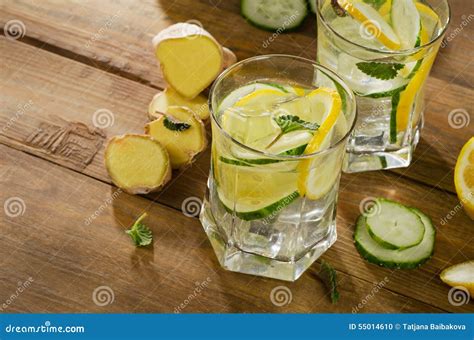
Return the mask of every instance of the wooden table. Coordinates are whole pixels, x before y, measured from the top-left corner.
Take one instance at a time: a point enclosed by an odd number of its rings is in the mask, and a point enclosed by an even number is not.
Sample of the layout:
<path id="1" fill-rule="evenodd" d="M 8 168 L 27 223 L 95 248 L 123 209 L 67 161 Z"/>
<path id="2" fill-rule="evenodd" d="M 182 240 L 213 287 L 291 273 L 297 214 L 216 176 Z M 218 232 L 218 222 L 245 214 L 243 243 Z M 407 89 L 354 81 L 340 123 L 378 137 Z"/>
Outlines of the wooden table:
<path id="1" fill-rule="evenodd" d="M 453 306 L 448 300 L 449 287 L 441 282 L 438 275 L 447 266 L 474 258 L 474 224 L 460 208 L 453 184 L 453 168 L 461 147 L 474 133 L 474 121 L 458 130 L 449 126 L 448 115 L 452 110 L 464 109 L 472 117 L 474 104 L 474 25 L 470 20 L 474 12 L 472 0 L 452 0 L 452 22 L 449 32 L 455 35 L 441 50 L 426 88 L 426 124 L 411 166 L 406 169 L 342 175 L 338 209 L 338 241 L 322 258 L 336 267 L 341 297 L 337 304 L 331 304 L 323 285 L 316 277 L 317 263 L 295 283 L 291 283 L 229 272 L 220 267 L 198 219 L 185 216 L 181 210 L 182 202 L 189 197 L 203 198 L 209 167 L 209 150 L 201 154 L 193 166 L 174 176 L 173 182 L 160 195 L 132 196 L 121 192 L 111 184 L 103 165 L 104 144 L 112 136 L 129 132 L 143 132 L 148 103 L 165 85 L 155 60 L 150 40 L 161 29 L 178 21 L 197 20 L 241 59 L 260 54 L 287 53 L 315 59 L 315 18 L 308 18 L 300 32 L 279 35 L 266 49 L 262 44 L 272 34 L 251 26 L 239 15 L 239 1 L 152 0 L 62 1 L 7 0 L 2 2 L 0 25 L 24 24 L 19 39 L 0 37 L 1 78 L 0 139 L 0 203 L 11 208 L 1 210 L 0 259 L 0 308 L 8 312 L 353 312 L 474 312 L 474 303 Z M 369 196 L 385 196 L 421 208 L 431 216 L 438 229 L 435 256 L 420 269 L 407 271 L 383 269 L 367 263 L 359 256 L 351 240 L 360 201 Z M 147 222 L 154 234 L 154 246 L 148 249 L 137 249 L 124 232 L 143 211 L 150 213 Z M 270 294 L 278 286 L 290 288 L 292 298 L 290 303 L 280 307 L 271 303 Z M 104 129 L 94 129 L 93 118 L 98 109 L 101 114 L 112 114 L 113 121 L 101 120 Z M 454 216 L 445 223 L 441 222 L 452 210 Z"/>

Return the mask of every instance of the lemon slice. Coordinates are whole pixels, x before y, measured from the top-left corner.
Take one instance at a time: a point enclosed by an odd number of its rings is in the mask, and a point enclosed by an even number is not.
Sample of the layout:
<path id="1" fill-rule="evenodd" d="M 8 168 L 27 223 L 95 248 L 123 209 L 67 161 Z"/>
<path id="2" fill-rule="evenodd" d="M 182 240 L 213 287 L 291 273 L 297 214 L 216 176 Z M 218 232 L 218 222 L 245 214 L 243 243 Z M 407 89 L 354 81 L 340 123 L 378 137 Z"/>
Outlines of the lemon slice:
<path id="1" fill-rule="evenodd" d="M 245 95 L 236 101 L 234 105 L 223 112 L 221 120 L 223 129 L 240 142 L 255 149 L 262 150 L 266 147 L 280 134 L 281 130 L 277 123 L 273 119 L 271 111 L 272 107 L 289 95 L 277 89 L 262 88 Z"/>
<path id="2" fill-rule="evenodd" d="M 393 50 L 398 50 L 401 46 L 400 40 L 391 27 L 384 19 L 378 11 L 369 5 L 357 0 L 338 0 L 339 5 L 343 8 L 354 18 L 362 24 L 367 32 L 374 36 L 386 47 Z"/>
<path id="3" fill-rule="evenodd" d="M 419 36 L 421 28 L 420 15 L 413 0 L 392 0 L 391 17 L 391 23 L 396 34 L 400 40 L 401 48 L 404 49 L 409 49 L 415 47 L 420 43 Z"/>
<path id="4" fill-rule="evenodd" d="M 457 194 L 462 203 L 466 212 L 471 219 L 474 219 L 474 137 L 472 137 L 464 146 L 461 151 L 456 162 L 454 180 Z"/>
<path id="5" fill-rule="evenodd" d="M 396 132 L 404 131 L 408 126 L 410 116 L 416 97 L 428 76 L 437 54 L 438 45 L 435 51 L 432 51 L 430 55 L 422 61 L 419 68 L 411 79 L 404 91 L 401 92 L 399 102 L 396 109 Z M 413 119 L 415 125 L 418 119 Z"/>
<path id="6" fill-rule="evenodd" d="M 320 198 L 330 190 L 337 179 L 339 175 L 340 158 L 338 153 L 329 153 L 326 155 L 321 155 L 302 160 L 298 166 L 298 190 L 301 196 L 305 195 L 309 198 L 315 200 Z M 322 118 L 320 127 L 315 132 L 304 152 L 306 154 L 314 153 L 328 147 L 335 126 L 341 116 L 342 101 L 337 91 L 327 88 L 320 88 L 313 91 L 307 95 L 313 105 L 322 107 Z"/>
<path id="7" fill-rule="evenodd" d="M 419 2 L 415 3 L 416 8 L 419 13 L 422 25 L 425 29 L 428 35 L 428 38 L 431 39 L 435 32 L 436 28 L 441 26 L 440 20 L 438 14 L 432 9 L 428 6 Z"/>
<path id="8" fill-rule="evenodd" d="M 259 89 L 253 92 L 246 95 L 237 101 L 234 106 L 237 107 L 246 107 L 250 108 L 254 110 L 263 110 L 271 108 L 273 106 L 284 98 L 284 93 L 277 89 L 267 89 Z"/>
<path id="9" fill-rule="evenodd" d="M 474 261 L 468 261 L 455 265 L 451 266 L 442 271 L 440 275 L 441 280 L 452 287 L 456 287 L 460 286 L 464 287 L 469 290 L 472 299 L 474 297 Z"/>

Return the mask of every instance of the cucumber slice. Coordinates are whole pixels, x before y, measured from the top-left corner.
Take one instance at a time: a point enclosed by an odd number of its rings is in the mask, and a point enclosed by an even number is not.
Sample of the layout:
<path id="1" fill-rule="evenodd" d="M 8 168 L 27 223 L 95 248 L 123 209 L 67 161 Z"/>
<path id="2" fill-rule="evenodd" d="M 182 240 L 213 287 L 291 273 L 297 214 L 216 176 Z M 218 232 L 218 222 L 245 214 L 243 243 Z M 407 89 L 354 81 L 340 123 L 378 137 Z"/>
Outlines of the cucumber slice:
<path id="1" fill-rule="evenodd" d="M 421 30 L 421 24 L 420 15 L 413 0 L 392 0 L 391 20 L 393 28 L 400 40 L 402 49 L 407 49 L 415 47 L 419 41 L 419 34 Z"/>
<path id="2" fill-rule="evenodd" d="M 380 198 L 376 200 L 376 209 L 374 213 L 368 215 L 366 220 L 368 231 L 374 240 L 384 247 L 390 249 L 406 249 L 418 245 L 423 239 L 425 228 L 423 223 L 418 215 L 408 208 L 394 201 Z"/>
<path id="3" fill-rule="evenodd" d="M 317 7 L 316 0 L 309 0 L 308 3 L 309 1 L 310 8 L 313 13 L 317 13 Z"/>
<path id="4" fill-rule="evenodd" d="M 294 201 L 299 195 L 297 191 L 295 191 L 287 196 L 275 202 L 265 206 L 264 204 L 245 204 L 235 203 L 235 213 L 237 217 L 243 220 L 248 221 L 265 218 L 271 215 L 274 215 Z M 234 206 L 231 202 L 226 201 L 223 195 L 219 194 L 218 190 L 218 196 L 226 211 L 233 214 L 234 209 L 231 208 Z"/>
<path id="5" fill-rule="evenodd" d="M 255 26 L 266 30 L 275 31 L 286 31 L 295 29 L 301 25 L 308 13 L 307 5 L 305 0 L 241 0 L 241 12 L 242 16 Z"/>
<path id="6" fill-rule="evenodd" d="M 424 225 L 425 229 L 422 241 L 416 246 L 401 250 L 393 250 L 382 247 L 380 244 L 373 240 L 368 231 L 366 223 L 366 217 L 362 215 L 358 218 L 354 235 L 355 246 L 363 258 L 370 262 L 387 268 L 408 269 L 412 269 L 418 267 L 430 259 L 434 251 L 435 233 L 435 229 L 429 217 L 417 209 L 409 208 L 419 216 Z"/>

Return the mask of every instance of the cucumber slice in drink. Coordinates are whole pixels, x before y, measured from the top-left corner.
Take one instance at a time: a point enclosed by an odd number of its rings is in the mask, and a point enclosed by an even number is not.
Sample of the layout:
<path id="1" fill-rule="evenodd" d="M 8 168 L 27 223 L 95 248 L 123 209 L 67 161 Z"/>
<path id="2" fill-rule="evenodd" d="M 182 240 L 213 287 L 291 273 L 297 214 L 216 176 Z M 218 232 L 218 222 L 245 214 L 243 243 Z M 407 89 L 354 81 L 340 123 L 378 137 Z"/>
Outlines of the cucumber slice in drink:
<path id="1" fill-rule="evenodd" d="M 366 220 L 367 230 L 371 237 L 382 246 L 389 249 L 406 249 L 418 245 L 423 239 L 425 228 L 423 223 L 418 215 L 408 208 L 396 202 L 378 198 L 376 202 L 374 211 L 368 215 Z"/>
<path id="2" fill-rule="evenodd" d="M 295 29 L 301 25 L 308 13 L 307 5 L 305 0 L 241 0 L 241 12 L 242 16 L 255 26 L 263 29 L 273 31 L 282 30 L 291 30 Z"/>
<path id="3" fill-rule="evenodd" d="M 385 248 L 371 238 L 366 223 L 366 217 L 362 215 L 358 218 L 354 235 L 355 246 L 363 258 L 370 262 L 387 268 L 410 269 L 416 268 L 430 259 L 434 251 L 435 233 L 435 229 L 429 217 L 417 209 L 409 208 L 419 216 L 424 225 L 425 230 L 422 241 L 417 245 L 413 247 L 401 250 L 394 250 Z"/>
<path id="4" fill-rule="evenodd" d="M 409 49 L 415 47 L 420 40 L 419 36 L 421 28 L 421 24 L 420 15 L 415 4 L 414 0 L 392 0 L 391 16 L 391 20 L 393 28 L 398 37 L 399 37 L 402 49 Z"/>

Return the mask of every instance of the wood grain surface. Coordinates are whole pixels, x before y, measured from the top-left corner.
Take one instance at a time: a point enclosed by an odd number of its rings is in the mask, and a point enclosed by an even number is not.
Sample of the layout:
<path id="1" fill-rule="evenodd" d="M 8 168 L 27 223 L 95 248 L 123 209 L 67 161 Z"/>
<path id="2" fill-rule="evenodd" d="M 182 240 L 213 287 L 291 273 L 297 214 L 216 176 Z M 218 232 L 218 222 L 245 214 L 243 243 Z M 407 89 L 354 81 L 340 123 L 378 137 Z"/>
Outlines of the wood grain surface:
<path id="1" fill-rule="evenodd" d="M 174 174 L 173 180 L 162 193 L 146 196 L 130 196 L 112 185 L 103 166 L 104 145 L 111 136 L 128 132 L 142 132 L 147 119 L 146 110 L 151 97 L 165 87 L 149 41 L 161 29 L 179 21 L 197 20 L 224 45 L 232 49 L 240 59 L 260 54 L 286 53 L 314 59 L 316 54 L 315 18 L 309 17 L 300 31 L 280 35 L 269 44 L 264 44 L 272 34 L 250 26 L 240 15 L 238 1 L 131 1 L 60 1 L 6 0 L 0 8 L 0 28 L 19 20 L 24 26 L 20 39 L 0 36 L 0 104 L 0 204 L 16 198 L 23 212 L 18 217 L 0 210 L 0 308 L 7 312 L 392 312 L 474 312 L 474 302 L 455 307 L 448 299 L 449 288 L 440 281 L 439 272 L 448 266 L 474 258 L 474 224 L 461 209 L 453 185 L 454 164 L 464 142 L 474 134 L 474 84 L 473 46 L 474 26 L 469 19 L 474 11 L 473 1 L 452 1 L 452 20 L 446 45 L 441 50 L 426 88 L 425 126 L 411 166 L 405 169 L 342 175 L 337 221 L 338 242 L 322 257 L 337 269 L 341 300 L 332 305 L 326 291 L 316 275 L 320 260 L 294 284 L 229 272 L 220 267 L 198 219 L 185 216 L 181 211 L 182 202 L 189 197 L 203 198 L 211 159 L 208 147 L 189 168 Z M 352 240 L 354 224 L 363 198 L 385 196 L 423 209 L 432 219 L 437 228 L 435 257 L 419 269 L 406 271 L 385 269 L 366 263 L 357 253 Z M 124 232 L 144 210 L 149 214 L 148 223 L 154 234 L 153 248 L 137 250 Z M 270 297 L 273 288 L 284 285 L 290 289 L 293 298 L 287 306 L 279 307 L 272 304 Z M 461 109 L 467 112 L 472 122 L 457 130 L 449 125 L 448 113 Z M 92 297 L 95 291 L 113 295 L 113 301 L 104 305 Z M 21 295 L 15 293 L 30 277 L 31 282 Z M 442 222 L 454 210 L 453 219 Z"/>

